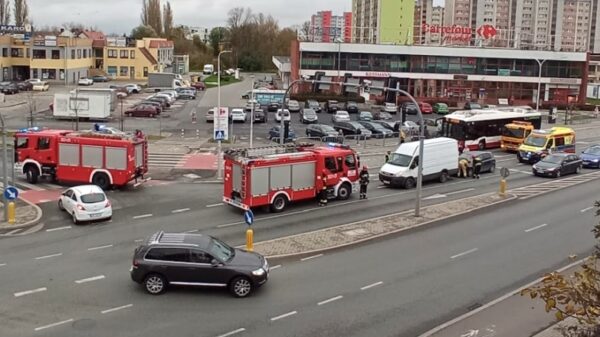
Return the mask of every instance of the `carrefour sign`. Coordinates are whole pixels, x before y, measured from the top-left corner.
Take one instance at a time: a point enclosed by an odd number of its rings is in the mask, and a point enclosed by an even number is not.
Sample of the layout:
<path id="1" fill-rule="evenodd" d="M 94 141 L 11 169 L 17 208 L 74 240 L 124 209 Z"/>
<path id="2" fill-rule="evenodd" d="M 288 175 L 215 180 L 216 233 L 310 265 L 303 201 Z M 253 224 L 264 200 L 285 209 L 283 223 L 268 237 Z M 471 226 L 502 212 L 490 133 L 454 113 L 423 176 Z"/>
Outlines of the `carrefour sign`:
<path id="1" fill-rule="evenodd" d="M 439 34 L 442 38 L 443 42 L 450 42 L 455 41 L 470 42 L 472 37 L 473 30 L 472 27 L 455 25 L 449 26 L 434 25 L 422 24 L 422 33 Z M 487 24 L 477 27 L 476 32 L 478 36 L 486 40 L 493 38 L 498 34 L 498 30 L 494 26 Z"/>

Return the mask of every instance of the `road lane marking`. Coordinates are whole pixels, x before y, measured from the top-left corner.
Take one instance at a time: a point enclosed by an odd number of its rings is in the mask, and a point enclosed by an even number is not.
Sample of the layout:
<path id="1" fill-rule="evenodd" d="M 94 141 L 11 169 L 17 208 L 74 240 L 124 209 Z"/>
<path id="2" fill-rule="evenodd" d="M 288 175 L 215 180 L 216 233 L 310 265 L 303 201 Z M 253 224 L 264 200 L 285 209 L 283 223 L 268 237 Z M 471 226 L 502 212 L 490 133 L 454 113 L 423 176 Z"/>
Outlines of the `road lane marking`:
<path id="1" fill-rule="evenodd" d="M 5 263 L 0 263 L 0 267 L 8 265 Z"/>
<path id="2" fill-rule="evenodd" d="M 269 268 L 270 271 L 281 268 L 283 266 L 279 265 L 276 265 Z"/>
<path id="3" fill-rule="evenodd" d="M 182 208 L 184 209 L 179 209 L 171 211 L 171 213 L 175 214 L 180 213 L 186 212 L 192 210 L 189 208 Z"/>
<path id="4" fill-rule="evenodd" d="M 64 227 L 60 227 L 49 229 L 47 229 L 46 232 L 51 232 L 63 230 L 70 229 L 73 227 L 71 226 L 62 226 Z"/>
<path id="5" fill-rule="evenodd" d="M 538 226 L 537 226 L 524 230 L 526 233 L 542 228 L 547 226 L 547 224 L 543 224 Z"/>
<path id="6" fill-rule="evenodd" d="M 323 256 L 323 254 L 319 254 L 315 255 L 307 257 L 301 259 L 300 261 L 304 262 L 305 261 L 317 258 Z"/>
<path id="7" fill-rule="evenodd" d="M 287 313 L 271 318 L 270 321 L 275 321 L 281 319 L 297 314 L 297 311 L 292 311 Z"/>
<path id="8" fill-rule="evenodd" d="M 197 229 L 193 230 L 185 231 L 182 233 L 194 233 L 200 231 Z"/>
<path id="9" fill-rule="evenodd" d="M 124 309 L 129 308 L 133 306 L 133 304 L 127 304 L 122 306 L 109 309 L 102 311 L 101 310 L 101 314 L 104 314 L 113 312 Z"/>
<path id="10" fill-rule="evenodd" d="M 21 231 L 21 228 L 16 228 L 18 229 L 15 229 L 4 234 L 2 235 L 9 236 L 17 232 Z"/>
<path id="11" fill-rule="evenodd" d="M 86 249 L 89 251 L 93 251 L 103 249 L 110 248 L 114 246 L 111 244 L 109 245 L 99 246 Z"/>
<path id="12" fill-rule="evenodd" d="M 455 259 L 459 257 L 461 257 L 475 252 L 479 249 L 477 248 L 473 248 L 473 249 L 460 253 L 450 257 L 451 259 Z"/>
<path id="13" fill-rule="evenodd" d="M 103 275 L 99 275 L 97 276 L 91 277 L 83 279 L 77 280 L 76 279 L 75 283 L 80 284 L 86 283 L 103 279 L 106 277 Z"/>
<path id="14" fill-rule="evenodd" d="M 73 319 L 70 319 L 66 320 L 54 323 L 48 325 L 35 328 L 34 331 L 38 331 L 43 330 L 49 328 L 55 327 L 61 325 L 72 322 L 75 320 Z"/>
<path id="15" fill-rule="evenodd" d="M 360 290 L 366 290 L 383 284 L 384 283 L 380 281 L 366 286 L 361 287 Z"/>
<path id="16" fill-rule="evenodd" d="M 151 217 L 154 215 L 152 214 L 144 214 L 142 215 L 138 215 L 133 217 L 133 219 L 141 219 Z"/>
<path id="17" fill-rule="evenodd" d="M 55 257 L 57 257 L 63 255 L 63 253 L 57 253 L 55 254 L 54 254 L 43 256 L 37 257 L 33 259 L 39 260 Z"/>
<path id="18" fill-rule="evenodd" d="M 30 290 L 14 293 L 14 297 L 19 297 L 36 293 L 47 291 L 47 288 L 45 287 L 41 287 L 43 288 L 39 288 L 31 290 Z"/>
<path id="19" fill-rule="evenodd" d="M 594 208 L 594 206 L 592 206 L 590 207 L 585 208 L 579 211 L 582 213 L 584 213 Z"/>
<path id="20" fill-rule="evenodd" d="M 222 203 L 217 203 L 219 204 L 206 205 L 206 208 L 210 208 L 224 206 L 224 204 Z"/>
<path id="21" fill-rule="evenodd" d="M 469 189 L 465 189 L 457 191 L 446 193 L 445 194 L 446 196 L 458 194 L 463 193 L 469 192 L 475 190 L 474 188 L 467 188 Z"/>
<path id="22" fill-rule="evenodd" d="M 227 333 L 217 336 L 218 337 L 226 337 L 231 336 L 238 333 L 243 332 L 247 329 L 243 328 L 239 328 L 239 329 L 231 331 Z"/>
<path id="23" fill-rule="evenodd" d="M 136 242 L 136 243 L 144 241 L 144 239 L 137 239 L 133 241 Z"/>
<path id="24" fill-rule="evenodd" d="M 341 295 L 334 297 L 317 303 L 318 307 L 319 306 L 336 301 L 343 298 L 343 296 Z"/>

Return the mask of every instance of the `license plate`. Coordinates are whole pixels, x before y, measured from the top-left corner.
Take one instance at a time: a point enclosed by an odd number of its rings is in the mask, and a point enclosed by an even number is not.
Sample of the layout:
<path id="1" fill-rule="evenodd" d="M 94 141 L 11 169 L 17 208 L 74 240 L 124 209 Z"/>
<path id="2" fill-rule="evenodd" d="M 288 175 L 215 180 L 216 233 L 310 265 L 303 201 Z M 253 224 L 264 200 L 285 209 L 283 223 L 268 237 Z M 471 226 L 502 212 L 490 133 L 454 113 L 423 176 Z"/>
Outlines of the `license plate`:
<path id="1" fill-rule="evenodd" d="M 97 218 L 103 215 L 102 214 L 102 213 L 91 213 L 90 216 L 92 218 Z"/>

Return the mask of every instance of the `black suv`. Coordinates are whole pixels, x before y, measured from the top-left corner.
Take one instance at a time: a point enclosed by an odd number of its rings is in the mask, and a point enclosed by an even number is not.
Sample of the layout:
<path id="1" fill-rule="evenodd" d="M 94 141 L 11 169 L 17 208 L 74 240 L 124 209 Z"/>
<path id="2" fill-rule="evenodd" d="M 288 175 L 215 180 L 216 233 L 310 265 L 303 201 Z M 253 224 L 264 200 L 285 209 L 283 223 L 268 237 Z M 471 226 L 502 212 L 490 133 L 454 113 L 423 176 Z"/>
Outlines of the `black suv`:
<path id="1" fill-rule="evenodd" d="M 338 102 L 334 100 L 328 100 L 325 104 L 324 108 L 325 112 L 330 113 L 334 113 L 338 111 L 339 109 Z"/>
<path id="2" fill-rule="evenodd" d="M 183 233 L 166 233 L 161 231 L 153 235 L 135 250 L 130 271 L 132 280 L 143 285 L 147 292 L 153 295 L 157 295 L 163 293 L 169 285 L 201 286 L 214 287 L 227 287 L 234 297 L 246 297 L 256 288 L 265 283 L 268 279 L 269 267 L 267 260 L 259 254 L 231 247 L 216 238 L 207 235 Z"/>
<path id="3" fill-rule="evenodd" d="M 359 108 L 357 103 L 353 101 L 349 101 L 345 103 L 344 110 L 351 114 L 354 113 L 359 113 Z"/>

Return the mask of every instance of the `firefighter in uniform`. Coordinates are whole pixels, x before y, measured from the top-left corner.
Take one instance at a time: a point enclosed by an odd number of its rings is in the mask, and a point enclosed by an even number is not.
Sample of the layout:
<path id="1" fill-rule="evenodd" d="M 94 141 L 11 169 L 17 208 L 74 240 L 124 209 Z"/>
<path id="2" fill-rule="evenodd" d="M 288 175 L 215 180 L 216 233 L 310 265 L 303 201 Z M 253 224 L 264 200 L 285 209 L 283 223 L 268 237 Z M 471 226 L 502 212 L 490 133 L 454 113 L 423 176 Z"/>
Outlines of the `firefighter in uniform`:
<path id="1" fill-rule="evenodd" d="M 328 202 L 327 195 L 327 176 L 325 172 L 323 172 L 322 175 L 321 180 L 322 178 L 322 185 L 323 185 L 321 190 L 319 193 L 319 206 L 326 206 Z"/>
<path id="2" fill-rule="evenodd" d="M 478 179 L 480 178 L 480 173 L 482 165 L 482 162 L 480 157 L 474 156 L 473 159 L 473 173 L 472 177 Z"/>
<path id="3" fill-rule="evenodd" d="M 360 198 L 358 199 L 367 199 L 367 187 L 369 183 L 369 174 L 367 166 L 365 164 L 362 169 L 359 176 L 360 180 L 359 179 L 360 187 Z"/>

